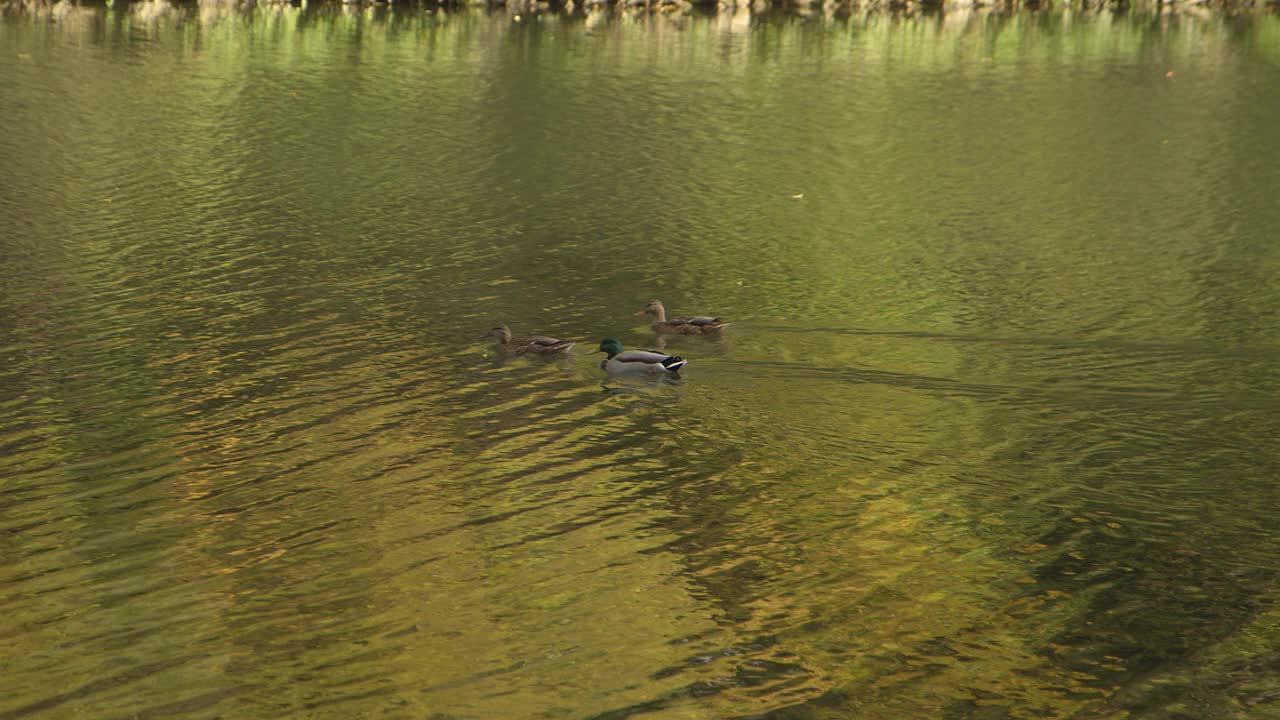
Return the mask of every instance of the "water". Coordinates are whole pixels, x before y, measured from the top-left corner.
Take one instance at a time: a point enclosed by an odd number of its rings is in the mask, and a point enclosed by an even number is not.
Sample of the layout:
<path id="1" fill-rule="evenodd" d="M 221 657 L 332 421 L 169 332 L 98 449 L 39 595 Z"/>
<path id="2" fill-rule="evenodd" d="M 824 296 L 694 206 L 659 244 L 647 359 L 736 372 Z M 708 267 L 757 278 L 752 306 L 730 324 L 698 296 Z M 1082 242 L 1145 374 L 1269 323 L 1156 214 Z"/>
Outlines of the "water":
<path id="1" fill-rule="evenodd" d="M 0 537 L 0 718 L 138 717 L 669 718 L 1280 718 L 1278 545 L 1280 204 L 1280 20 L 1274 14 L 1074 12 L 590 14 L 138 4 L 106 8 L 64 5 L 7 10 L 0 27 Z M 670 339 L 666 348 L 692 359 L 681 380 L 608 379 L 589 351 L 608 334 L 635 348 L 656 342 L 633 312 L 657 297 L 674 313 L 715 313 L 735 323 L 722 340 Z M 499 361 L 480 337 L 495 322 L 581 342 L 566 361 Z"/>

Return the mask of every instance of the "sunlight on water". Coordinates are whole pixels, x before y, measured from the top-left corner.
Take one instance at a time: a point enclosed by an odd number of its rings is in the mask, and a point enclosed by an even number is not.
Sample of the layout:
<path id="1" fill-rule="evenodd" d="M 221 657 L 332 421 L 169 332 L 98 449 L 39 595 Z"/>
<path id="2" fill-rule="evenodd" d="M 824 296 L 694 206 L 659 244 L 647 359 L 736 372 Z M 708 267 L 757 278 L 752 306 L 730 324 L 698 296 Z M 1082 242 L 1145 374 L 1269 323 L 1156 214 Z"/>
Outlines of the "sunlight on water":
<path id="1" fill-rule="evenodd" d="M 0 655 L 7 659 L 0 717 L 781 718 L 1277 718 L 1277 391 L 1277 211 L 1280 27 L 1274 14 L 1052 12 L 586 14 L 227 4 L 63 4 L 8 8 L 0 27 L 0 465 Z M 606 335 L 689 358 L 680 378 L 607 377 L 591 351 Z M 633 313 L 657 296 L 673 314 L 715 313 L 734 323 L 722 338 L 655 338 Z M 501 358 L 481 335 L 495 323 L 579 342 L 565 359 Z"/>

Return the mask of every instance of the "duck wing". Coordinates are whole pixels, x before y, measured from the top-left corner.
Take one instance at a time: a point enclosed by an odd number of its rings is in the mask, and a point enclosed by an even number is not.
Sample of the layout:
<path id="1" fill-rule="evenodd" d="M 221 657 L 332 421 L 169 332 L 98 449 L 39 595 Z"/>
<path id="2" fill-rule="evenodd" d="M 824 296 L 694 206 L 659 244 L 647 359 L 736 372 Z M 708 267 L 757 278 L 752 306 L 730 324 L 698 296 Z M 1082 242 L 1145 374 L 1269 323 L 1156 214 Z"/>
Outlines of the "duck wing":
<path id="1" fill-rule="evenodd" d="M 705 327 L 723 324 L 720 318 L 707 316 L 683 316 L 674 319 L 683 323 L 699 327 Z"/>
<path id="2" fill-rule="evenodd" d="M 537 353 L 563 352 L 569 350 L 575 343 L 571 341 L 566 341 L 543 336 L 537 336 L 513 340 L 512 344 L 519 346 L 518 355 L 530 352 Z"/>
<path id="3" fill-rule="evenodd" d="M 625 351 L 613 357 L 624 363 L 640 365 L 652 367 L 656 370 L 658 366 L 673 373 L 681 369 L 688 361 L 679 356 L 650 350 Z"/>
<path id="4" fill-rule="evenodd" d="M 662 364 L 674 357 L 668 354 L 650 350 L 626 350 L 615 355 L 611 358 L 620 362 L 627 363 L 647 364 L 649 365 Z"/>

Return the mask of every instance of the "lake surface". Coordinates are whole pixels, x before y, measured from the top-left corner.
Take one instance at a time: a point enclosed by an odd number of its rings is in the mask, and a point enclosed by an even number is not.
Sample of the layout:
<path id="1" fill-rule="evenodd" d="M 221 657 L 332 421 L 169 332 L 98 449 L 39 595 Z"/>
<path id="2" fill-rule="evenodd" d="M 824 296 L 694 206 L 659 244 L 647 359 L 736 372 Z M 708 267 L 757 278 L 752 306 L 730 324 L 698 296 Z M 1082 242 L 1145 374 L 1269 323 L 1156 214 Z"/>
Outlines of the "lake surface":
<path id="1" fill-rule="evenodd" d="M 1070 12 L 591 14 L 144 4 L 82 6 L 9 7 L 0 19 L 0 623 L 0 719 L 19 718 L 1060 718 L 1280 718 L 1280 201 L 1280 17 L 1274 14 Z M 674 313 L 714 313 L 734 323 L 721 340 L 674 338 L 665 347 L 691 360 L 681 380 L 610 379 L 590 352 L 605 335 L 642 348 L 657 342 L 634 312 L 657 297 Z M 482 336 L 494 323 L 580 341 L 565 361 L 500 360 Z"/>

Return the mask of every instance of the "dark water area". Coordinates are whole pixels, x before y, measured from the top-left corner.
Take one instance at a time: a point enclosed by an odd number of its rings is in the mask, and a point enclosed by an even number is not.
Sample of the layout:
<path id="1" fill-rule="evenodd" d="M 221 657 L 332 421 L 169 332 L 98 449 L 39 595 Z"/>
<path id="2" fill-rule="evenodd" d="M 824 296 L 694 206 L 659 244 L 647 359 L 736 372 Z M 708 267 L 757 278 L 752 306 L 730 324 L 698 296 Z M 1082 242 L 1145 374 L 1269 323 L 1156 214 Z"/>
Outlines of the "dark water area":
<path id="1" fill-rule="evenodd" d="M 1280 369 L 1280 133 L 1280 16 L 1266 12 L 991 11 L 637 14 L 148 3 L 11 7 L 0 16 L 0 622 L 0 718 L 998 718 L 1280 718 Z M 661 341 L 691 362 L 678 380 L 607 377 L 590 351 L 606 335 L 638 348 L 659 343 L 635 312 L 656 297 L 675 314 L 716 314 L 734 323 L 721 337 Z M 580 342 L 564 360 L 501 359 L 481 337 L 494 323 Z"/>

